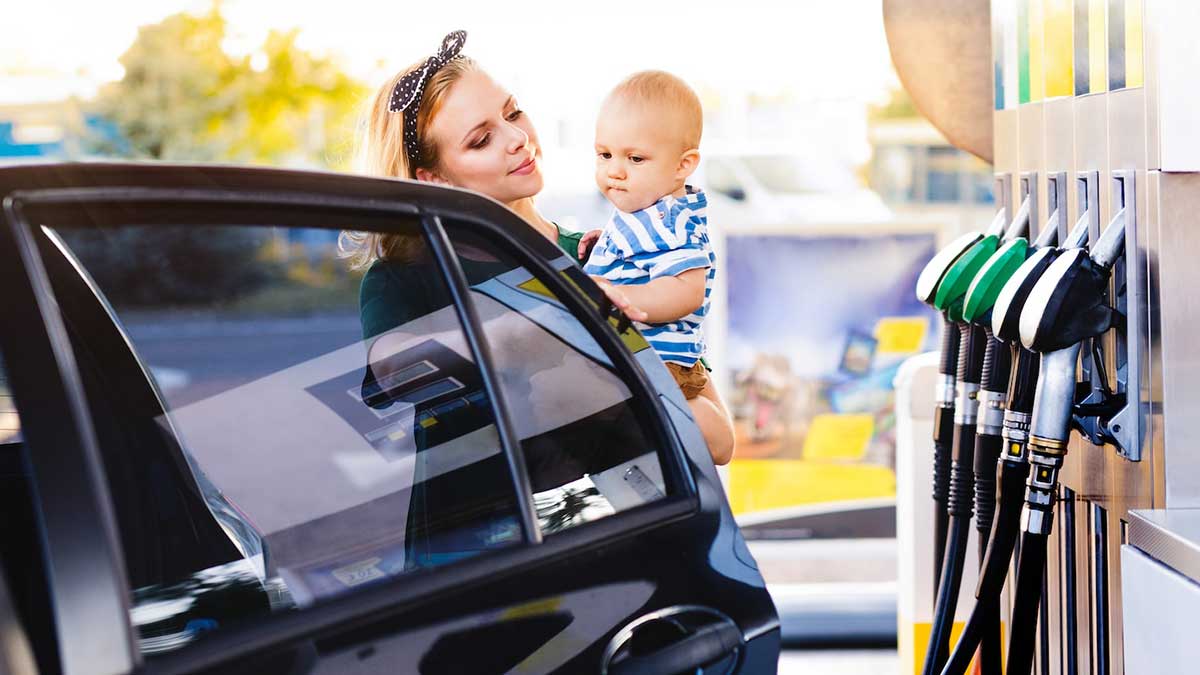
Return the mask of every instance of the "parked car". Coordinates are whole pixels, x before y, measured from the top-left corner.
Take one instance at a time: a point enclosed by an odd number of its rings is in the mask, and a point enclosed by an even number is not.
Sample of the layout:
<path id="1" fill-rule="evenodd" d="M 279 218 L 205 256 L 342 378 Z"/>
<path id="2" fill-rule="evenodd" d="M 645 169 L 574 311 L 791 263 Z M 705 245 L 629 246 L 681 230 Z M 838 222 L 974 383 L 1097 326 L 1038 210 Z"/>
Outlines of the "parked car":
<path id="1" fill-rule="evenodd" d="M 679 390 L 656 354 L 573 262 L 501 205 L 472 193 L 412 182 L 308 171 L 148 164 L 53 164 L 0 169 L 0 290 L 0 626 L 0 671 L 54 673 L 774 673 L 781 643 L 778 618 L 761 576 L 727 505 L 715 468 Z M 401 291 L 445 300 L 363 340 L 355 294 L 341 313 L 293 317 L 287 305 L 312 299 L 275 291 L 241 300 L 234 320 L 177 304 L 222 271 L 221 257 L 194 263 L 216 241 L 263 245 L 254 256 L 229 255 L 230 264 L 255 264 L 297 228 L 398 234 L 409 252 Z M 155 292 L 129 295 L 129 279 L 101 265 L 136 271 Z M 316 273 L 281 263 L 277 277 L 287 283 Z M 170 371 L 176 381 L 162 388 L 153 373 Z"/>
<path id="2" fill-rule="evenodd" d="M 878 194 L 860 184 L 850 166 L 822 159 L 818 153 L 811 155 L 764 150 L 718 151 L 706 153 L 694 180 L 709 191 L 711 217 L 733 231 L 739 227 L 756 226 L 824 227 L 875 223 L 890 220 L 893 216 Z"/>

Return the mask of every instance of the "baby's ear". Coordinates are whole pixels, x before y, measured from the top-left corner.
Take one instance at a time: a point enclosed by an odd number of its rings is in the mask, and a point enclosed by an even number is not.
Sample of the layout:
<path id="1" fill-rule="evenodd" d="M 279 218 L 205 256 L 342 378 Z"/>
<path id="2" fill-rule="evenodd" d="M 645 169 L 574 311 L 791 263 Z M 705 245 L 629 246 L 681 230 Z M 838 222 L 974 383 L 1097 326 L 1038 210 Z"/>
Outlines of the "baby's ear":
<path id="1" fill-rule="evenodd" d="M 688 149 L 680 157 L 676 177 L 681 180 L 688 178 L 697 169 L 700 159 L 700 155 L 698 149 Z"/>

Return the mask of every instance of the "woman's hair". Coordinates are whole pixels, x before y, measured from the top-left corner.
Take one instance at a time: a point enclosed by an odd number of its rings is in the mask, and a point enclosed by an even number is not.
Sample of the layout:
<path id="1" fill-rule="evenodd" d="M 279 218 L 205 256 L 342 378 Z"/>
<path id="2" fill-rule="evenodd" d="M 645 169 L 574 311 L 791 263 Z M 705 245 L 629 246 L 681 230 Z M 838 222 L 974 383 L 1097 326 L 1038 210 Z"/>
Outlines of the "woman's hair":
<path id="1" fill-rule="evenodd" d="M 426 64 L 424 59 L 395 74 L 384 83 L 370 100 L 360 123 L 359 143 L 356 154 L 356 163 L 358 170 L 369 175 L 415 179 L 417 168 L 433 169 L 438 163 L 437 147 L 427 131 L 452 86 L 465 74 L 478 70 L 477 62 L 467 57 L 461 56 L 450 61 L 430 77 L 423 90 L 416 117 L 416 129 L 419 146 L 418 161 L 412 164 L 404 148 L 404 114 L 388 112 L 393 89 L 401 78 Z M 412 261 L 422 259 L 425 247 L 421 237 L 417 235 L 346 231 L 338 238 L 341 256 L 350 258 L 353 268 L 366 268 L 377 259 Z"/>

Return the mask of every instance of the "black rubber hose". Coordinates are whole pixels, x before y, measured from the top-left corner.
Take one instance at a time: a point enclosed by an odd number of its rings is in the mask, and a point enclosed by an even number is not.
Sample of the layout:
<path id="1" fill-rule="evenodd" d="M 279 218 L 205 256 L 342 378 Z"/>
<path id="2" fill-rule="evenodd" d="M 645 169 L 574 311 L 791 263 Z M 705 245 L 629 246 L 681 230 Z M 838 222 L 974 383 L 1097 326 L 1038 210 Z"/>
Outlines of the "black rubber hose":
<path id="1" fill-rule="evenodd" d="M 1003 449 L 1004 440 L 1000 435 L 984 434 L 977 434 L 975 441 L 974 461 L 975 507 L 976 528 L 979 533 L 979 542 L 985 547 L 993 527 L 993 519 L 997 505 L 996 501 L 998 473 L 997 462 Z M 983 551 L 981 546 L 980 563 L 984 560 Z"/>
<path id="2" fill-rule="evenodd" d="M 990 391 L 1007 392 L 1011 373 L 1012 359 L 1012 351 L 1010 346 L 1003 341 L 993 337 L 990 329 L 985 327 L 987 342 L 981 388 Z"/>
<path id="3" fill-rule="evenodd" d="M 974 411 L 956 410 L 948 507 L 950 516 L 949 533 L 940 581 L 933 625 L 927 650 L 924 671 L 925 675 L 939 673 L 949 656 L 950 637 L 960 586 L 970 521 L 973 515 L 974 489 L 974 449 L 976 428 Z M 978 385 L 981 379 L 987 336 L 983 328 L 962 324 L 957 379 L 960 387 L 963 383 Z"/>
<path id="4" fill-rule="evenodd" d="M 999 474 L 997 462 L 1005 444 L 1001 436 L 1002 418 L 996 420 L 995 429 L 982 429 L 983 433 L 977 433 L 975 440 L 973 475 L 975 486 L 974 495 L 976 527 L 980 534 L 979 541 L 983 547 L 991 531 L 996 504 L 996 480 Z M 992 394 L 1005 394 L 1010 377 L 1011 356 L 1008 345 L 992 337 L 990 330 L 985 330 L 987 344 L 983 364 L 981 389 Z M 988 411 L 985 407 L 986 401 L 980 407 L 979 418 L 983 420 Z M 982 549 L 979 562 L 984 562 Z"/>
<path id="5" fill-rule="evenodd" d="M 993 516 L 997 507 L 996 498 L 998 468 L 997 463 L 1005 440 L 998 435 L 978 434 L 976 438 L 975 459 L 975 486 L 976 524 L 979 546 L 978 556 L 981 572 L 987 560 L 990 534 L 994 529 Z M 1002 675 L 1002 662 L 1001 629 L 999 609 L 999 593 L 992 596 L 978 597 L 976 607 L 981 615 L 981 641 L 979 655 L 980 675 Z M 1019 526 L 1019 506 L 1016 519 Z"/>
<path id="6" fill-rule="evenodd" d="M 989 399 L 981 402 L 980 423 L 975 436 L 975 528 L 979 533 L 979 565 L 981 573 L 987 558 L 987 551 L 993 526 L 992 518 L 996 512 L 996 482 L 1001 469 L 997 464 L 1004 447 L 1004 439 L 1000 435 L 1002 425 L 993 427 L 982 423 L 989 411 L 999 415 L 999 410 L 991 410 Z M 1000 637 L 1000 606 L 999 593 L 995 597 L 987 596 L 977 599 L 976 606 L 980 614 L 982 639 L 979 648 L 980 675 L 1003 675 L 1001 661 L 1003 657 Z M 988 396 L 1004 395 L 1008 388 L 1009 372 L 1013 354 L 1006 343 L 993 337 L 991 330 L 986 327 L 987 349 L 983 358 L 982 391 L 991 392 Z"/>
<path id="7" fill-rule="evenodd" d="M 969 532 L 969 521 L 952 517 L 943 566 L 942 583 L 938 590 L 936 607 L 923 669 L 923 675 L 934 675 L 940 672 L 948 657 L 948 643 L 954 620 L 954 608 L 957 603 Z"/>
<path id="8" fill-rule="evenodd" d="M 992 530 L 988 542 L 984 563 L 976 593 L 978 601 L 962 632 L 958 643 L 943 670 L 941 675 L 961 675 L 966 671 L 986 629 L 989 625 L 988 616 L 999 616 L 999 600 L 1009 568 L 1009 564 L 1020 528 L 1020 516 L 1024 502 L 1024 488 L 1029 469 L 1028 463 L 1001 461 L 998 467 L 997 493 L 998 507 Z"/>
<path id="9" fill-rule="evenodd" d="M 963 336 L 960 340 L 958 379 L 965 382 L 980 384 L 982 378 L 983 362 L 987 346 L 987 333 L 984 327 L 965 324 L 959 325 Z"/>
<path id="10" fill-rule="evenodd" d="M 1046 562 L 1047 537 L 1035 534 L 1026 533 L 1022 538 L 1013 611 L 1010 627 L 1011 635 L 1007 659 L 1008 675 L 1030 675 L 1032 667 L 1037 630 L 1038 614 Z"/>
<path id="11" fill-rule="evenodd" d="M 977 589 L 977 597 L 992 594 L 999 595 L 1007 575 L 1012 554 L 1020 529 L 1020 516 L 1024 502 L 1024 491 L 1029 469 L 1028 462 L 1017 463 L 1005 461 L 1000 463 L 997 490 L 998 508 Z"/>
<path id="12" fill-rule="evenodd" d="M 941 351 L 941 357 L 939 365 L 939 374 L 955 376 L 957 372 L 958 356 L 961 336 L 959 323 L 951 321 L 943 316 L 943 325 Z"/>
<path id="13" fill-rule="evenodd" d="M 1012 347 L 1015 366 L 1011 368 L 1011 373 L 1008 391 L 1007 409 L 1028 414 L 1032 412 L 1040 368 L 1040 360 L 1038 355 L 1031 351 L 1019 346 Z"/>
<path id="14" fill-rule="evenodd" d="M 954 410 L 953 392 L 950 401 L 940 402 L 935 411 L 933 432 L 934 436 L 932 495 L 934 501 L 935 529 L 933 556 L 934 588 L 939 588 L 942 562 L 944 557 L 949 519 L 948 506 Z M 955 378 L 956 373 L 961 335 L 958 323 L 943 319 L 941 356 L 939 366 L 939 375 Z"/>

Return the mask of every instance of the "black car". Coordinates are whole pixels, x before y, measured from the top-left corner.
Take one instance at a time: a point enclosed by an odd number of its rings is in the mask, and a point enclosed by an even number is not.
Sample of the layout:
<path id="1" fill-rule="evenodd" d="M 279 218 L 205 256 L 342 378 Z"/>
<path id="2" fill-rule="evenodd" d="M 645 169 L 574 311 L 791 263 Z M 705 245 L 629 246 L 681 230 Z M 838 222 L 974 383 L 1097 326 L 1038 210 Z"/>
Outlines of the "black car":
<path id="1" fill-rule="evenodd" d="M 573 261 L 502 205 L 473 193 L 406 181 L 258 168 L 148 164 L 48 164 L 0 169 L 0 622 L 0 673 L 774 673 L 781 644 L 777 613 L 726 502 L 715 468 L 684 399 L 655 353 Z M 364 316 L 376 298 L 333 250 L 365 233 L 385 234 L 408 251 L 394 270 L 391 301 L 423 311 L 398 312 L 386 331 L 367 330 Z"/>

